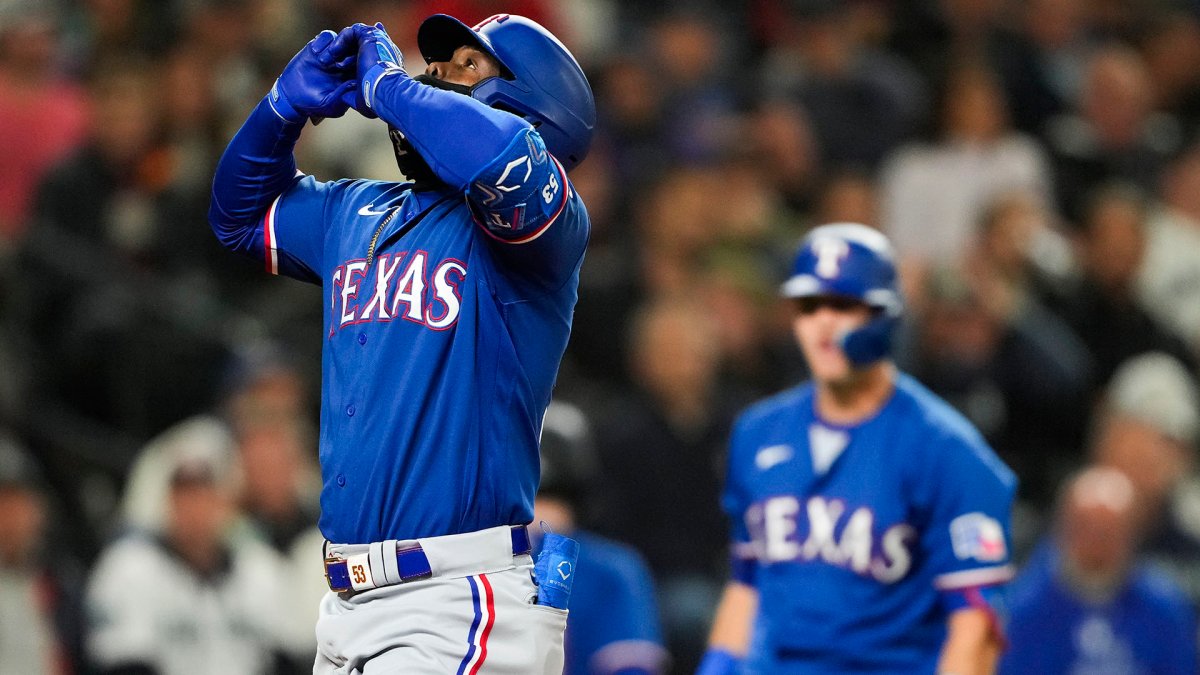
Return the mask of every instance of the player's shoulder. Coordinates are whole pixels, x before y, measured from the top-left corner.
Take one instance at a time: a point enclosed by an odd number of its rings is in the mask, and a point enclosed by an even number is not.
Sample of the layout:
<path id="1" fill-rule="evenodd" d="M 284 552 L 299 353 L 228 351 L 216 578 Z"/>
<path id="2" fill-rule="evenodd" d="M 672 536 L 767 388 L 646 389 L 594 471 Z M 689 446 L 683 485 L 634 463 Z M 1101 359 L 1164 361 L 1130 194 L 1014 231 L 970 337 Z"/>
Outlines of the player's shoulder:
<path id="1" fill-rule="evenodd" d="M 737 417 L 736 426 L 745 428 L 769 424 L 788 418 L 794 417 L 798 411 L 811 411 L 814 392 L 814 388 L 811 382 L 805 382 L 758 400 L 747 406 Z"/>
<path id="2" fill-rule="evenodd" d="M 1190 601 L 1183 587 L 1168 571 L 1152 563 L 1141 563 L 1131 571 L 1129 586 L 1141 599 L 1145 603 L 1154 609 L 1155 614 L 1166 617 L 1181 619 L 1194 616 Z"/>
<path id="3" fill-rule="evenodd" d="M 914 451 L 928 453 L 931 462 L 954 462 L 971 461 L 981 464 L 996 474 L 999 479 L 1007 484 L 1015 485 L 1016 477 L 996 454 L 976 427 L 961 413 L 910 375 L 899 372 L 896 378 L 895 406 L 891 406 L 894 415 L 901 418 L 900 432 L 913 446 Z"/>

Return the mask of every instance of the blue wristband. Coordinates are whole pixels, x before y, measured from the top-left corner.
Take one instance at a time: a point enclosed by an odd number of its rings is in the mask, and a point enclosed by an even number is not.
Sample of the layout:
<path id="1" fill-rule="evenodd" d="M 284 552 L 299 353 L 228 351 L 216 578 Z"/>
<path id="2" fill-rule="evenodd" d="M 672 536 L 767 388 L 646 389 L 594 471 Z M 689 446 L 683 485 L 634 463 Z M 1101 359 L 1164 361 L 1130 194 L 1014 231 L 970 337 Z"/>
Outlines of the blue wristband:
<path id="1" fill-rule="evenodd" d="M 297 124 L 302 124 L 307 120 L 307 116 L 294 109 L 286 97 L 279 88 L 278 80 L 275 81 L 267 97 L 268 103 L 277 116 L 286 122 Z"/>
<path id="2" fill-rule="evenodd" d="M 705 654 L 697 670 L 695 675 L 734 675 L 738 672 L 742 659 L 723 649 L 717 648 L 710 648 Z"/>

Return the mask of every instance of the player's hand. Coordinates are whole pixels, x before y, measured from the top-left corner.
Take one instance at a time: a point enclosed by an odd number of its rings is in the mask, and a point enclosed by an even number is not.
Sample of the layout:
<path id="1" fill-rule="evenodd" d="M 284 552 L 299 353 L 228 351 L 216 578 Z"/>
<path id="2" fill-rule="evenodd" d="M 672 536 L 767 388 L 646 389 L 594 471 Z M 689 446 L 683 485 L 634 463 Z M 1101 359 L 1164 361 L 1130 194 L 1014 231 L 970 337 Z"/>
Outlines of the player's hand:
<path id="1" fill-rule="evenodd" d="M 358 23 L 353 26 L 358 40 L 357 65 L 357 77 L 359 85 L 354 107 L 363 115 L 369 117 L 376 118 L 374 93 L 379 80 L 388 75 L 404 72 L 402 54 L 390 38 L 381 23 L 376 23 L 373 27 Z"/>
<path id="2" fill-rule="evenodd" d="M 293 57 L 274 84 L 269 95 L 269 103 L 280 117 L 291 122 L 302 123 L 309 118 L 341 117 L 353 102 L 357 84 L 355 63 L 357 59 L 357 35 L 351 26 L 336 34 L 329 30 L 322 31 Z"/>

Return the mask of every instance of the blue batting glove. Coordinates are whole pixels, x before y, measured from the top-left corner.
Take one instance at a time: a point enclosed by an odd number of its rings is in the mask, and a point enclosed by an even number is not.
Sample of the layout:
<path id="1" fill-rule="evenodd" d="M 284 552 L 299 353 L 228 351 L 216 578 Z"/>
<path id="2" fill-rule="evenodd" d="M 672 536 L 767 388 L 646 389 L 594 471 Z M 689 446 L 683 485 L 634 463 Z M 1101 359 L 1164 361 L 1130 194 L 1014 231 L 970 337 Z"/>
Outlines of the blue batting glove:
<path id="1" fill-rule="evenodd" d="M 348 109 L 353 98 L 348 95 L 357 90 L 357 82 L 354 78 L 357 42 L 355 32 L 349 27 L 337 35 L 329 30 L 322 31 L 293 57 L 274 84 L 268 96 L 268 102 L 279 117 L 291 123 L 302 123 L 309 118 L 341 117 Z"/>
<path id="2" fill-rule="evenodd" d="M 381 23 L 376 23 L 374 27 L 361 24 L 354 25 L 358 38 L 357 73 L 359 84 L 355 107 L 361 114 L 370 117 L 378 117 L 375 113 L 375 89 L 380 79 L 386 76 L 404 72 L 402 54 L 392 41 Z"/>

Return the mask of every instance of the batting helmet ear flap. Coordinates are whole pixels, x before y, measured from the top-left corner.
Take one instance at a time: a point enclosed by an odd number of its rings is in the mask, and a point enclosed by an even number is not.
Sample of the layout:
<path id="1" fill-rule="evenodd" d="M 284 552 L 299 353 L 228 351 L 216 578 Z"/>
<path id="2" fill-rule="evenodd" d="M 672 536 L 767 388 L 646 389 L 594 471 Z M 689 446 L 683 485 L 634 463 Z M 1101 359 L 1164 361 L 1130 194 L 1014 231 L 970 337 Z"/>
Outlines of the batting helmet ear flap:
<path id="1" fill-rule="evenodd" d="M 839 346 L 850 361 L 857 365 L 869 365 L 887 356 L 891 350 L 893 335 L 899 324 L 899 317 L 883 315 L 872 319 L 865 325 L 857 329 L 848 331 L 839 337 Z"/>

